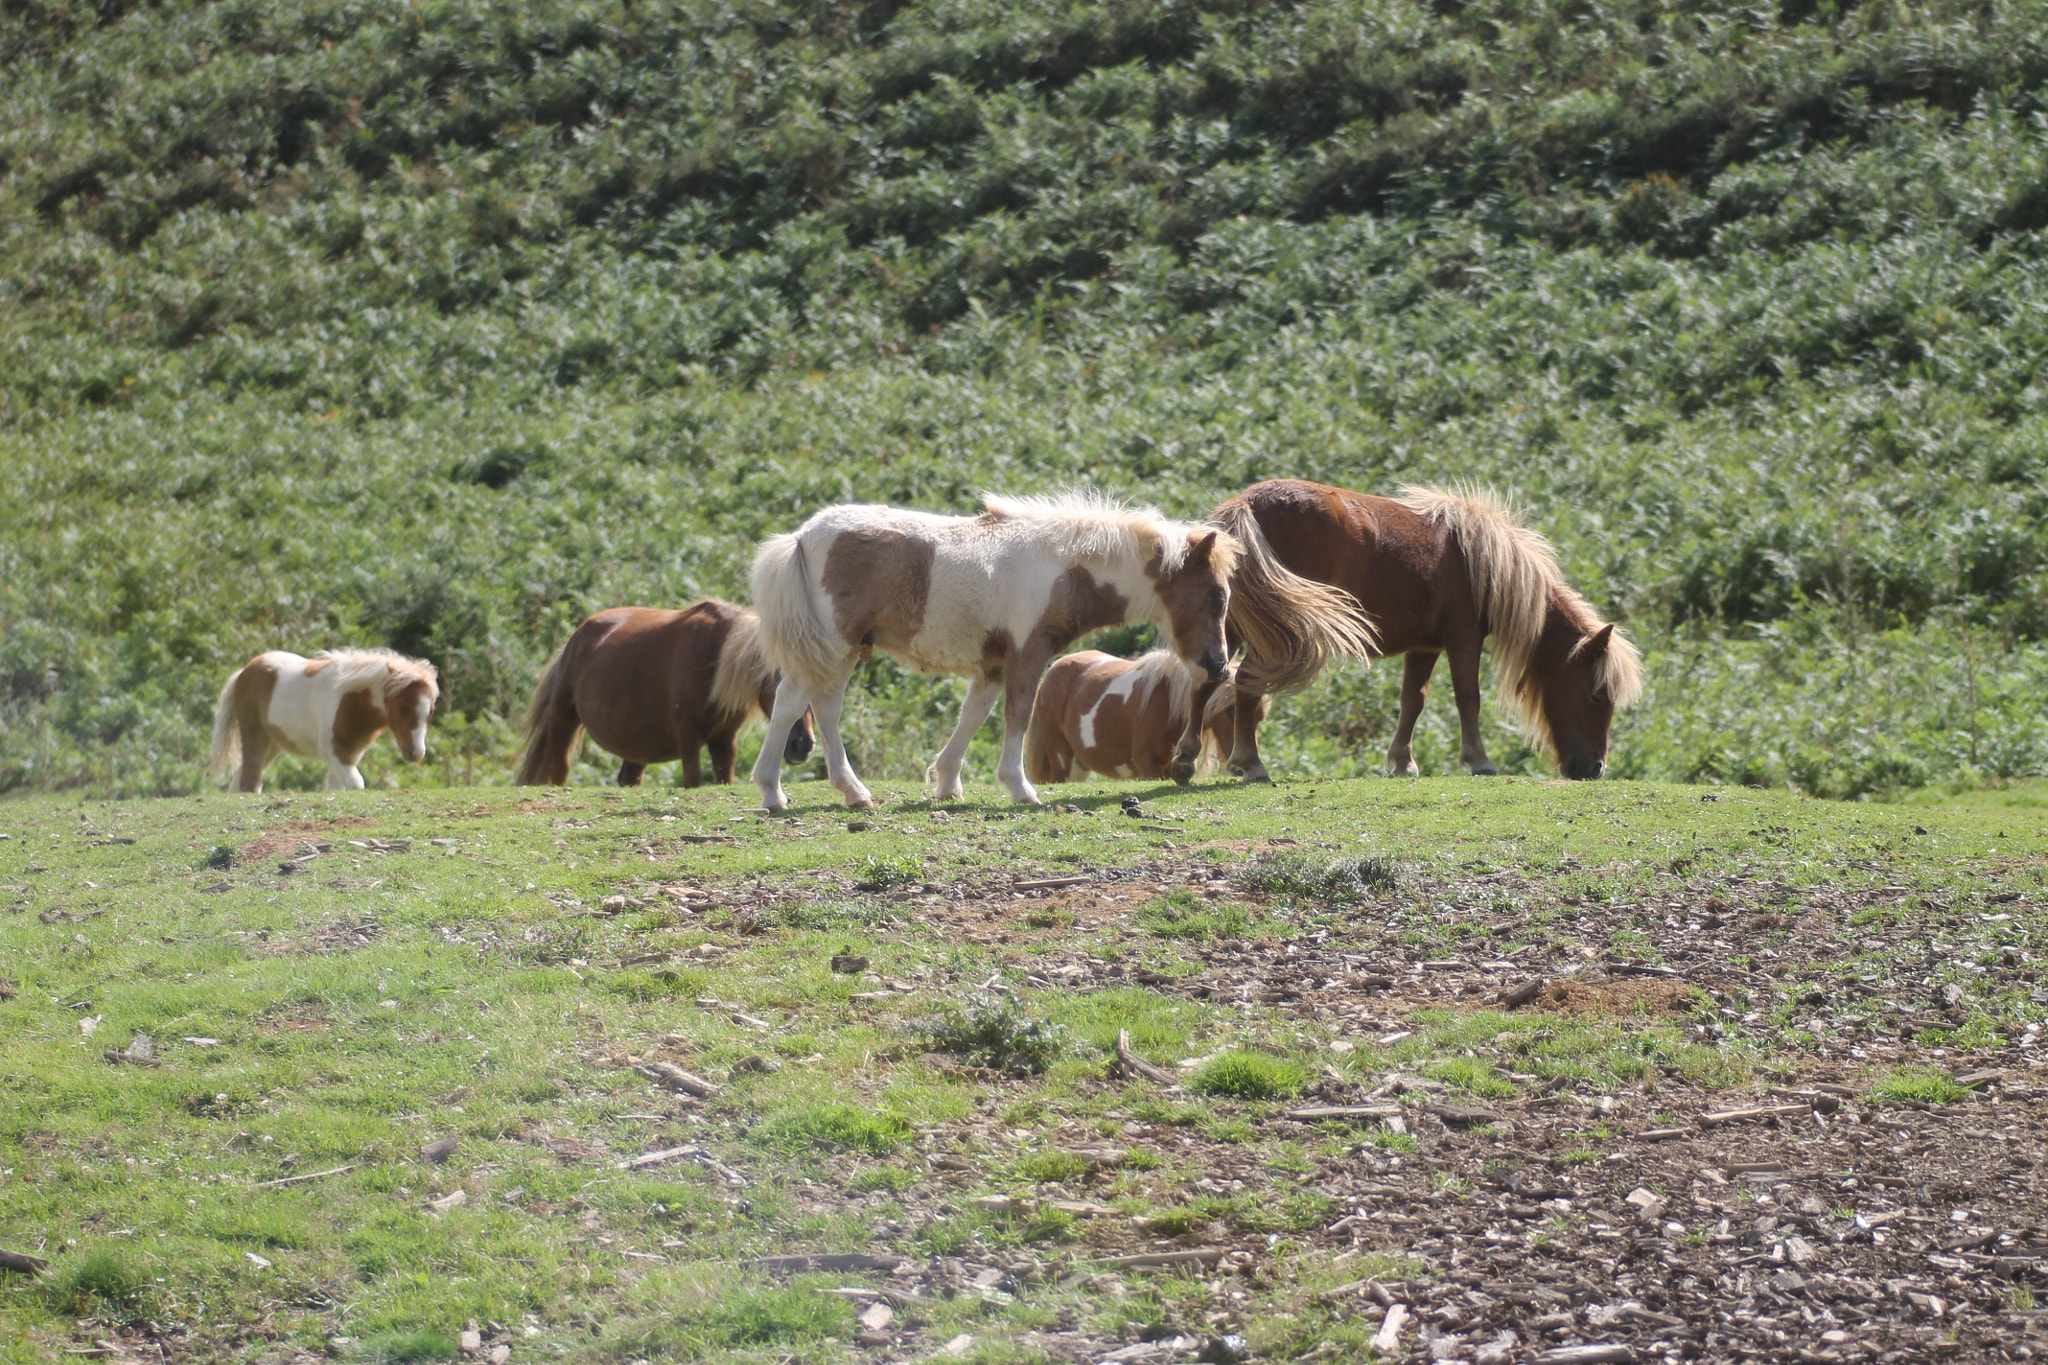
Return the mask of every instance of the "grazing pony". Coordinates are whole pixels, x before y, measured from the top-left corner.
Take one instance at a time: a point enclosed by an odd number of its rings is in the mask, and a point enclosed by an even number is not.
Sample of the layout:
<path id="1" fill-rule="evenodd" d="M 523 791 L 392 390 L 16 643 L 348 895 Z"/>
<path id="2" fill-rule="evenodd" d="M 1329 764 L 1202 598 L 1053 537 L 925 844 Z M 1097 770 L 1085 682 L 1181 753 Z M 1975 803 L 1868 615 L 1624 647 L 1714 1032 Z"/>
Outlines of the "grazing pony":
<path id="1" fill-rule="evenodd" d="M 1177 745 L 1189 719 L 1193 700 L 1202 680 L 1199 671 L 1165 650 L 1153 650 L 1133 660 L 1091 650 L 1062 656 L 1049 669 L 1039 687 L 1025 749 L 1026 776 L 1034 783 L 1077 781 L 1093 772 L 1112 777 L 1157 780 L 1167 777 Z M 1230 749 L 1234 687 L 1226 683 L 1214 688 L 1203 715 L 1204 752 L 1220 758 Z"/>
<path id="2" fill-rule="evenodd" d="M 1241 538 L 1260 534 L 1294 572 L 1348 589 L 1371 616 L 1379 636 L 1378 655 L 1406 655 L 1399 718 L 1386 759 L 1395 775 L 1416 775 L 1411 739 L 1439 653 L 1448 655 L 1462 735 L 1461 759 L 1475 775 L 1494 774 L 1478 730 L 1481 641 L 1492 636 L 1502 695 L 1571 779 L 1599 778 L 1605 770 L 1613 714 L 1638 699 L 1642 685 L 1637 649 L 1563 581 L 1548 541 L 1520 524 L 1499 500 L 1484 490 L 1406 487 L 1392 500 L 1293 479 L 1256 484 L 1218 509 L 1216 520 Z M 1252 781 L 1268 777 L 1258 755 L 1257 728 L 1273 693 L 1302 685 L 1322 666 L 1312 642 L 1292 643 L 1283 637 L 1275 644 L 1249 640 L 1239 671 L 1230 766 Z M 1191 768 L 1201 737 L 1184 732 L 1177 758 Z M 1236 604 L 1257 597 L 1257 584 L 1241 583 Z"/>
<path id="3" fill-rule="evenodd" d="M 646 765 L 681 759 L 685 788 L 703 784 L 700 750 L 709 749 L 715 782 L 734 782 L 737 731 L 773 707 L 777 679 L 763 658 L 756 614 L 717 599 L 704 599 L 678 611 L 622 606 L 598 612 L 583 622 L 550 661 L 535 689 L 525 722 L 525 748 L 515 780 L 516 785 L 559 785 L 567 782 L 570 759 L 581 732 L 621 759 L 619 786 L 639 785 Z M 809 724 L 800 722 L 789 731 L 784 754 L 789 762 L 803 762 L 812 748 Z"/>
<path id="4" fill-rule="evenodd" d="M 219 695 L 212 738 L 210 770 L 216 777 L 232 771 L 229 791 L 260 792 L 263 769 L 279 750 L 321 759 L 327 764 L 326 790 L 363 789 L 364 780 L 355 766 L 378 733 L 389 728 L 404 760 L 417 763 L 425 757 L 427 725 L 439 695 L 436 669 L 430 664 L 383 649 L 322 651 L 309 658 L 281 650 L 260 654 L 230 677 Z"/>
<path id="5" fill-rule="evenodd" d="M 940 800 L 961 796 L 961 769 L 970 739 L 1001 696 L 1005 702 L 1005 741 L 997 773 L 1016 802 L 1038 801 L 1023 768 L 1023 746 L 1038 683 L 1050 660 L 1076 638 L 1093 629 L 1129 622 L 1152 622 L 1177 656 L 1217 679 L 1228 667 L 1223 627 L 1240 545 L 1214 528 L 1169 521 L 1154 510 L 1124 507 L 1091 495 L 1072 493 L 1054 498 L 986 497 L 980 517 L 949 517 L 871 505 L 841 505 L 820 511 L 795 532 L 767 540 L 754 562 L 753 587 L 767 658 L 783 674 L 766 744 L 753 774 L 766 810 L 786 809 L 778 762 L 780 739 L 809 705 L 826 749 L 829 779 L 852 807 L 871 805 L 873 798 L 849 765 L 838 730 L 844 690 L 855 663 L 873 647 L 885 650 L 918 671 L 966 675 L 970 681 L 959 724 L 931 767 Z M 1323 585 L 1294 580 L 1301 588 L 1291 602 L 1302 632 L 1343 629 L 1353 616 Z"/>

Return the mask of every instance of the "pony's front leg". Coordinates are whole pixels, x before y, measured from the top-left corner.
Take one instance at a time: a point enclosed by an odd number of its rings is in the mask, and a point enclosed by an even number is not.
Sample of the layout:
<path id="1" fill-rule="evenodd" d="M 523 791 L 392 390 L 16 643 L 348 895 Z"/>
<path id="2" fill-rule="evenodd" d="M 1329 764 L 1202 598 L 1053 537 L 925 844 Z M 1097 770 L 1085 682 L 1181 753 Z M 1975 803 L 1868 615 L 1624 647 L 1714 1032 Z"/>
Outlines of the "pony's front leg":
<path id="1" fill-rule="evenodd" d="M 850 667 L 835 683 L 817 693 L 811 700 L 810 710 L 826 752 L 828 780 L 844 797 L 849 808 L 865 808 L 875 804 L 872 795 L 854 772 L 844 749 L 839 726 L 845 690 L 851 675 Z M 771 741 L 779 742 L 782 736 L 771 735 Z M 778 715 L 782 707 L 778 696 Z"/>
<path id="2" fill-rule="evenodd" d="M 1233 707 L 1233 734 L 1228 766 L 1231 771 L 1240 775 L 1245 783 L 1271 782 L 1271 778 L 1260 757 L 1258 745 L 1258 728 L 1270 711 L 1270 696 L 1256 695 L 1245 690 L 1240 672 L 1239 689 Z"/>
<path id="3" fill-rule="evenodd" d="M 1223 680 L 1219 678 L 1201 683 L 1193 694 L 1186 726 L 1179 738 L 1168 769 L 1168 774 L 1178 785 L 1187 785 L 1194 777 L 1202 746 L 1203 720 L 1207 707 L 1217 688 L 1223 685 Z"/>
<path id="4" fill-rule="evenodd" d="M 1459 713 L 1461 733 L 1461 759 L 1473 776 L 1494 776 L 1499 771 L 1486 754 L 1480 730 L 1479 644 L 1475 639 L 1467 646 L 1453 646 L 1448 650 L 1455 701 Z"/>
<path id="5" fill-rule="evenodd" d="M 961 775 L 965 757 L 973 735 L 986 720 L 1004 691 L 1000 676 L 977 675 L 970 683 L 959 721 L 950 739 L 934 760 L 930 774 L 936 779 L 936 800 L 957 800 L 965 794 Z"/>
<path id="6" fill-rule="evenodd" d="M 1412 744 L 1414 729 L 1426 700 L 1429 682 L 1439 657 L 1437 651 L 1415 650 L 1405 654 L 1399 716 L 1387 755 L 1387 771 L 1392 776 L 1419 776 L 1419 768 L 1413 759 Z"/>
<path id="7" fill-rule="evenodd" d="M 760 794 L 763 810 L 773 813 L 787 809 L 788 803 L 781 784 L 782 759 L 789 732 L 811 705 L 810 693 L 793 679 L 785 677 L 778 686 L 773 709 L 759 756 L 751 774 Z"/>
<path id="8" fill-rule="evenodd" d="M 324 785 L 326 790 L 359 790 L 365 788 L 365 783 L 358 769 L 351 763 L 330 755 L 327 761 L 327 774 Z"/>
<path id="9" fill-rule="evenodd" d="M 1029 648 L 1012 652 L 1005 666 L 1005 739 L 998 770 L 998 777 L 1017 803 L 1042 804 L 1035 788 L 1026 775 L 1024 763 L 1025 742 L 1031 723 L 1038 686 L 1050 661 L 1051 651 L 1043 648 Z"/>

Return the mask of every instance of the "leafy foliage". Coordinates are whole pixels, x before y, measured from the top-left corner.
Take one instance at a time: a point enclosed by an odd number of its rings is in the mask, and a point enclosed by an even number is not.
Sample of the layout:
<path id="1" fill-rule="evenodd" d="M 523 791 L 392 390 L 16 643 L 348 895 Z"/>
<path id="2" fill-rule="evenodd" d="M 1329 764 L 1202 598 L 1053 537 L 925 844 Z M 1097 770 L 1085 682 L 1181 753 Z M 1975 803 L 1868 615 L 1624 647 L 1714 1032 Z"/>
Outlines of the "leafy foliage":
<path id="1" fill-rule="evenodd" d="M 962 1004 L 915 1027 L 927 1050 L 951 1053 L 968 1061 L 1022 1075 L 1038 1074 L 1050 1066 L 1069 1047 L 1069 1032 L 1058 1023 L 1031 1015 L 1012 997 L 972 991 Z"/>
<path id="2" fill-rule="evenodd" d="M 0 475 L 0 789 L 194 790 L 219 682 L 256 649 L 380 642 L 436 660 L 449 702 L 424 776 L 373 759 L 372 781 L 501 781 L 531 679 L 575 622 L 597 606 L 743 592 L 751 545 L 833 499 L 874 499 L 963 512 L 982 486 L 1026 490 L 1085 480 L 1195 514 L 1254 479 L 1289 474 L 1368 489 L 1468 477 L 1520 495 L 1581 589 L 1648 646 L 1652 695 L 1617 733 L 1618 772 L 1860 795 L 2048 770 L 2038 696 L 2048 678 L 2048 401 L 2043 395 L 2048 17 L 2040 3 L 1618 8 L 1539 0 L 1420 7 L 1390 0 L 1152 5 L 551 0 L 523 7 L 328 0 L 288 8 L 173 0 L 158 6 L 15 4 L 0 23 Z M 1395 670 L 1343 674 L 1278 710 L 1271 756 L 1313 772 L 1371 772 L 1393 721 Z M 865 667 L 847 721 L 870 775 L 915 778 L 946 733 L 957 685 Z M 1439 702 L 1417 738 L 1425 767 L 1454 767 L 1456 736 Z M 1544 765 L 1519 732 L 1493 747 L 1509 772 Z M 316 786 L 317 766 L 284 761 L 274 785 Z"/>

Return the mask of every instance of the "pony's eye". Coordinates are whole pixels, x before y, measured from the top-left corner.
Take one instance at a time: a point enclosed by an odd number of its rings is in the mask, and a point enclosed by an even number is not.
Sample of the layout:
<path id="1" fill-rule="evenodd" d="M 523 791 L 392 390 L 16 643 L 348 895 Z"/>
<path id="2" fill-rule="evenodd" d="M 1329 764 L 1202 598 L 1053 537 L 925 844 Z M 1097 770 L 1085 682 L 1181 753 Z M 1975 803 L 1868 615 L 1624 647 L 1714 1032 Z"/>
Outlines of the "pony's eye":
<path id="1" fill-rule="evenodd" d="M 1227 601 L 1227 593 L 1222 588 L 1212 588 L 1208 594 L 1209 599 L 1212 604 L 1221 605 Z"/>

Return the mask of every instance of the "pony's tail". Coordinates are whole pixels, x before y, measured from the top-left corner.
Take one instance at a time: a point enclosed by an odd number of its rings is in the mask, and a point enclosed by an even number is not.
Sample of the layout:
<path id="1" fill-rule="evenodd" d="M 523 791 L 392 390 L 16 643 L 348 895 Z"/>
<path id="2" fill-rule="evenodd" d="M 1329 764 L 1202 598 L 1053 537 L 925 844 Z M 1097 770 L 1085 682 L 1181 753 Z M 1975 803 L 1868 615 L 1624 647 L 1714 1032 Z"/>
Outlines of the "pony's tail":
<path id="1" fill-rule="evenodd" d="M 830 634 L 815 612 L 800 532 L 777 535 L 762 544 L 754 563 L 751 583 L 754 606 L 759 618 L 758 644 L 770 668 L 803 684 L 821 684 L 835 677 L 847 654 L 846 644 Z"/>
<path id="2" fill-rule="evenodd" d="M 1228 624 L 1234 642 L 1244 647 L 1244 658 L 1235 674 L 1238 687 L 1255 694 L 1272 695 L 1298 691 L 1310 684 L 1333 659 L 1347 657 L 1368 661 L 1378 653 L 1378 634 L 1357 600 L 1340 588 L 1295 574 L 1280 561 L 1267 539 L 1250 504 L 1240 497 L 1231 499 L 1218 509 L 1214 520 L 1239 541 L 1242 549 L 1233 579 Z"/>
<path id="3" fill-rule="evenodd" d="M 713 680 L 710 701 L 719 714 L 749 720 L 761 714 L 760 696 L 774 675 L 763 652 L 759 616 L 752 611 L 742 608 L 736 610 L 721 643 Z"/>
<path id="4" fill-rule="evenodd" d="M 218 697 L 210 748 L 209 773 L 216 778 L 231 773 L 240 765 L 242 754 L 242 741 L 235 703 L 237 686 L 244 670 L 239 669 L 227 680 Z"/>
<path id="5" fill-rule="evenodd" d="M 550 736 L 548 724 L 550 712 L 554 710 L 556 692 L 563 683 L 571 650 L 578 636 L 573 634 L 549 661 L 534 689 L 524 721 L 522 758 L 513 783 L 520 786 L 546 785 Z M 570 760 L 582 727 L 576 724 L 562 742 L 564 764 Z"/>

